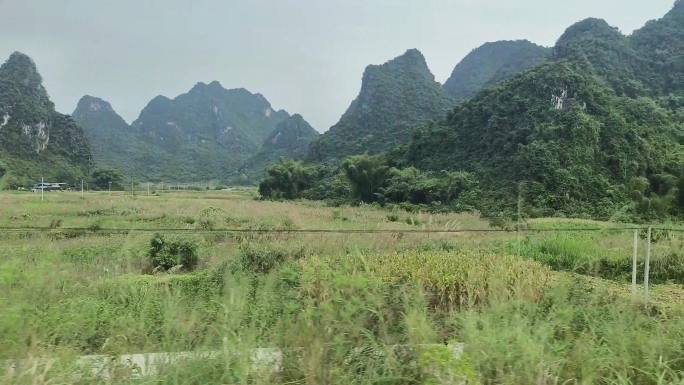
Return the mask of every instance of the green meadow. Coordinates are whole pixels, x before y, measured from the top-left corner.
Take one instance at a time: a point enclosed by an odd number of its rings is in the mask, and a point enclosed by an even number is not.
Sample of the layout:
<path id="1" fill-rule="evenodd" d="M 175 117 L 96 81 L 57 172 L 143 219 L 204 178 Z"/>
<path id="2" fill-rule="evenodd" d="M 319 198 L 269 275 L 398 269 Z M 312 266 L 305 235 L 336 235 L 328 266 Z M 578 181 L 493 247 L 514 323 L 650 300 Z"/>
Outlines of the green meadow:
<path id="1" fill-rule="evenodd" d="M 632 251 L 633 225 L 581 220 L 549 218 L 526 221 L 523 232 L 501 231 L 474 213 L 422 213 L 368 205 L 333 207 L 314 201 L 273 202 L 257 200 L 253 189 L 222 191 L 203 191 L 86 193 L 68 192 L 46 193 L 44 202 L 37 193 L 0 192 L 0 295 L 0 382 L 8 384 L 383 384 L 684 384 L 684 231 L 671 224 L 657 224 L 652 236 L 649 298 L 645 298 L 642 283 L 647 240 L 644 229 L 638 230 L 638 292 L 631 293 Z M 159 365 L 153 374 L 143 375 L 113 359 L 121 355 L 162 352 L 213 352 Z M 87 355 L 113 357 L 106 377 L 81 362 Z M 279 352 L 278 364 L 255 364 L 253 351 L 272 348 Z M 316 228 L 340 232 L 305 232 Z M 464 350 L 455 355 L 454 345 Z"/>

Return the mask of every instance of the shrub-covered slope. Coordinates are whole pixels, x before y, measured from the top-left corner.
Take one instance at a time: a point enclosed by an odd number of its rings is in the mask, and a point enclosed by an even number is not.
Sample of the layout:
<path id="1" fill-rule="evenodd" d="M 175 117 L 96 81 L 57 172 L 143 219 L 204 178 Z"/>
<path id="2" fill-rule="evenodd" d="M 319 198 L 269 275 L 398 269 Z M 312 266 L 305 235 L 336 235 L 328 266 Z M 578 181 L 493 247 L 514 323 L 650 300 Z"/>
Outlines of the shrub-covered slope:
<path id="1" fill-rule="evenodd" d="M 410 164 L 431 170 L 451 169 L 475 172 L 484 186 L 483 209 L 513 211 L 517 201 L 517 192 L 521 183 L 524 204 L 535 215 L 556 214 L 606 216 L 629 210 L 640 211 L 647 216 L 662 216 L 672 212 L 679 178 L 684 177 L 684 115 L 682 111 L 681 73 L 673 69 L 684 53 L 681 49 L 682 5 L 679 1 L 664 18 L 650 23 L 630 37 L 625 37 L 602 20 L 588 19 L 571 26 L 559 40 L 554 50 L 554 60 L 483 92 L 469 102 L 457 107 L 442 124 L 436 125 L 416 136 L 409 147 L 406 158 Z M 660 49 L 655 50 L 643 41 L 659 40 Z"/>
<path id="2" fill-rule="evenodd" d="M 281 158 L 301 160 L 305 158 L 309 148 L 309 144 L 320 135 L 300 114 L 296 114 L 279 123 L 274 130 L 266 139 L 263 143 L 259 152 L 247 160 L 242 166 L 239 172 L 243 177 L 252 182 L 263 176 L 265 168 L 270 165 L 277 163 Z"/>
<path id="3" fill-rule="evenodd" d="M 382 65 L 372 65 L 367 67 L 364 74 L 360 93 L 337 123 L 312 143 L 310 158 L 317 161 L 340 160 L 347 156 L 366 152 L 371 153 L 378 153 L 388 150 L 394 146 L 406 143 L 417 128 L 429 121 L 443 118 L 452 103 L 435 80 L 427 65 L 423 56 L 418 50 L 412 49 L 402 55 Z"/>
<path id="4" fill-rule="evenodd" d="M 143 143 L 141 139 L 125 121 L 111 106 L 108 102 L 99 98 L 86 95 L 80 99 L 72 117 L 83 130 L 91 146 L 95 165 L 99 167 L 119 169 L 128 176 L 141 177 L 145 175 L 141 169 L 142 162 L 140 158 L 152 150 Z"/>
<path id="5" fill-rule="evenodd" d="M 0 188 L 14 188 L 22 186 L 28 186 L 44 177 L 48 181 L 74 183 L 86 175 L 91 165 L 91 157 L 90 148 L 82 129 L 68 116 L 57 113 L 42 83 L 42 79 L 32 59 L 21 53 L 15 51 L 0 68 Z"/>
<path id="6" fill-rule="evenodd" d="M 244 160 L 255 153 L 265 138 L 280 122 L 289 117 L 287 112 L 273 110 L 269 102 L 260 94 L 254 94 L 244 89 L 235 89 L 227 90 L 216 81 L 208 84 L 198 83 L 189 92 L 172 99 L 160 96 L 152 100 L 142 111 L 139 117 L 131 126 L 151 146 L 160 149 L 165 155 L 158 174 L 186 181 L 195 180 L 222 179 L 236 170 Z"/>
<path id="7" fill-rule="evenodd" d="M 541 63 L 551 55 L 551 49 L 540 46 L 525 40 L 501 41 L 487 43 L 473 50 L 463 60 L 457 64 L 448 80 L 443 85 L 445 92 L 457 102 L 462 102 L 471 98 L 483 89 L 501 81 L 508 79 L 517 74 Z"/>
<path id="8" fill-rule="evenodd" d="M 217 81 L 208 84 L 198 83 L 188 92 L 173 99 L 161 96 L 154 97 L 142 111 L 138 119 L 129 126 L 105 101 L 87 96 L 81 99 L 74 113 L 74 117 L 84 128 L 92 144 L 95 160 L 98 165 L 120 169 L 127 175 L 141 180 L 194 181 L 214 179 L 223 180 L 235 174 L 241 164 L 258 152 L 262 143 L 278 124 L 290 117 L 286 111 L 274 111 L 269 103 L 261 94 L 254 94 L 244 89 L 225 89 Z"/>

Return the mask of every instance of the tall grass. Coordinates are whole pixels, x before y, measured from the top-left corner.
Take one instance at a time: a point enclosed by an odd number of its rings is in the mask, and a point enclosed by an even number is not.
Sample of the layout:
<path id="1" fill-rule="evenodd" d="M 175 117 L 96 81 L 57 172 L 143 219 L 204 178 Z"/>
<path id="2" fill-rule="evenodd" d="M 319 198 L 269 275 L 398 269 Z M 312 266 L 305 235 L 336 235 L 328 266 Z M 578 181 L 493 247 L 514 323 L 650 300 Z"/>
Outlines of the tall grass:
<path id="1" fill-rule="evenodd" d="M 85 203 L 67 194 L 42 206 L 23 194 L 0 195 L 0 202 L 11 204 L 0 216 L 0 223 L 49 223 L 58 217 L 63 223 L 48 234 L 21 233 L 1 234 L 0 249 L 0 360 L 24 358 L 23 364 L 12 370 L 0 362 L 0 384 L 86 384 L 107 382 L 125 384 L 660 384 L 684 382 L 684 289 L 670 284 L 668 302 L 635 302 L 629 298 L 623 267 L 624 260 L 631 262 L 630 238 L 579 235 L 532 237 L 522 242 L 520 258 L 513 234 L 432 236 L 426 239 L 397 231 L 414 226 L 386 219 L 389 212 L 373 208 L 326 208 L 317 203 L 280 203 L 252 201 L 239 196 L 211 192 L 194 195 L 187 193 L 135 198 L 101 196 Z M 186 236 L 197 246 L 198 268 L 192 272 L 150 274 L 146 267 L 152 233 L 103 234 L 91 232 L 67 233 L 63 227 L 94 224 L 197 228 L 201 226 L 375 228 L 398 230 L 392 234 L 299 235 L 291 234 L 195 234 Z M 78 361 L 80 355 L 188 351 L 212 353 L 159 366 L 155 374 L 138 379 L 134 369 L 112 359 L 107 379 Z M 656 244 L 652 268 L 656 283 L 676 280 L 681 245 L 677 239 Z M 431 217 L 413 213 L 426 228 L 462 227 L 474 217 L 442 215 Z M 281 354 L 277 365 L 254 363 L 257 348 L 276 349 Z M 614 279 L 610 282 L 552 270 L 568 271 Z M 448 345 L 465 347 L 463 355 L 454 355 Z M 600 265 L 609 262 L 619 267 L 614 271 Z"/>
<path id="2" fill-rule="evenodd" d="M 572 233 L 562 233 L 540 236 L 528 237 L 521 242 L 509 242 L 507 247 L 508 251 L 540 262 L 556 270 L 567 271 L 626 282 L 631 280 L 633 265 L 633 255 L 631 239 L 628 234 L 624 234 L 617 243 L 622 247 L 609 247 L 604 243 L 607 234 L 591 235 Z M 684 237 L 671 236 L 653 244 L 650 262 L 650 273 L 649 278 L 652 283 L 661 283 L 672 282 L 684 285 Z M 645 240 L 641 240 L 641 246 L 638 250 L 637 279 L 642 282 L 645 262 Z"/>

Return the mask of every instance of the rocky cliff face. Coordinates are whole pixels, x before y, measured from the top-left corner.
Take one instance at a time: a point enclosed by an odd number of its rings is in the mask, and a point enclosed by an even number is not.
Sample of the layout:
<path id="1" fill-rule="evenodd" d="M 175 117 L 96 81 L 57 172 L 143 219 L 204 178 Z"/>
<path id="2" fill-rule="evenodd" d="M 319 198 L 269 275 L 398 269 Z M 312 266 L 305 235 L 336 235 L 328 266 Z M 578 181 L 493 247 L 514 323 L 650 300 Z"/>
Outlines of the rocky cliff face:
<path id="1" fill-rule="evenodd" d="M 42 79 L 32 59 L 22 53 L 16 52 L 0 67 L 0 179 L 0 187 L 11 188 L 28 185 L 42 177 L 54 179 L 56 178 L 63 182 L 74 182 L 86 175 L 91 165 L 90 147 L 81 128 L 68 116 L 57 113 L 42 83 Z"/>
<path id="2" fill-rule="evenodd" d="M 415 131 L 430 121 L 443 118 L 452 103 L 430 71 L 422 54 L 418 50 L 412 49 L 402 55 L 381 65 L 372 65 L 367 67 L 363 75 L 361 91 L 337 124 L 312 143 L 310 157 L 315 160 L 324 161 L 335 161 L 350 155 L 364 153 L 378 153 L 407 142 Z"/>

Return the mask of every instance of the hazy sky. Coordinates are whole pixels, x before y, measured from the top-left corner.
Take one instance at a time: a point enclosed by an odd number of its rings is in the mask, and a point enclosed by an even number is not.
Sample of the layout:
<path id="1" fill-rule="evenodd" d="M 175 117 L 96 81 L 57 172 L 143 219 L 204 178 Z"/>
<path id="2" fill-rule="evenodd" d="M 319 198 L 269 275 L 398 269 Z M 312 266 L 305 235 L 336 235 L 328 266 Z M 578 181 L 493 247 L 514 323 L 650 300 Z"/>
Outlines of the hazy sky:
<path id="1" fill-rule="evenodd" d="M 506 39 L 526 39 L 549 47 L 570 24 L 587 17 L 601 17 L 629 34 L 650 19 L 659 18 L 671 8 L 675 0 L 411 0 L 40 0 L 0 0 L 0 62 L 16 50 L 26 53 L 36 61 L 47 89 L 60 112 L 71 113 L 80 97 L 86 93 L 108 100 L 127 121 L 132 121 L 151 98 L 160 94 L 173 97 L 190 89 L 196 82 L 218 80 L 227 88 L 243 87 L 263 94 L 275 108 L 300 113 L 320 131 L 324 131 L 337 121 L 359 91 L 362 72 L 366 65 L 382 63 L 414 47 L 422 51 L 437 81 L 444 82 L 457 62 L 471 50 L 485 42 Z"/>

